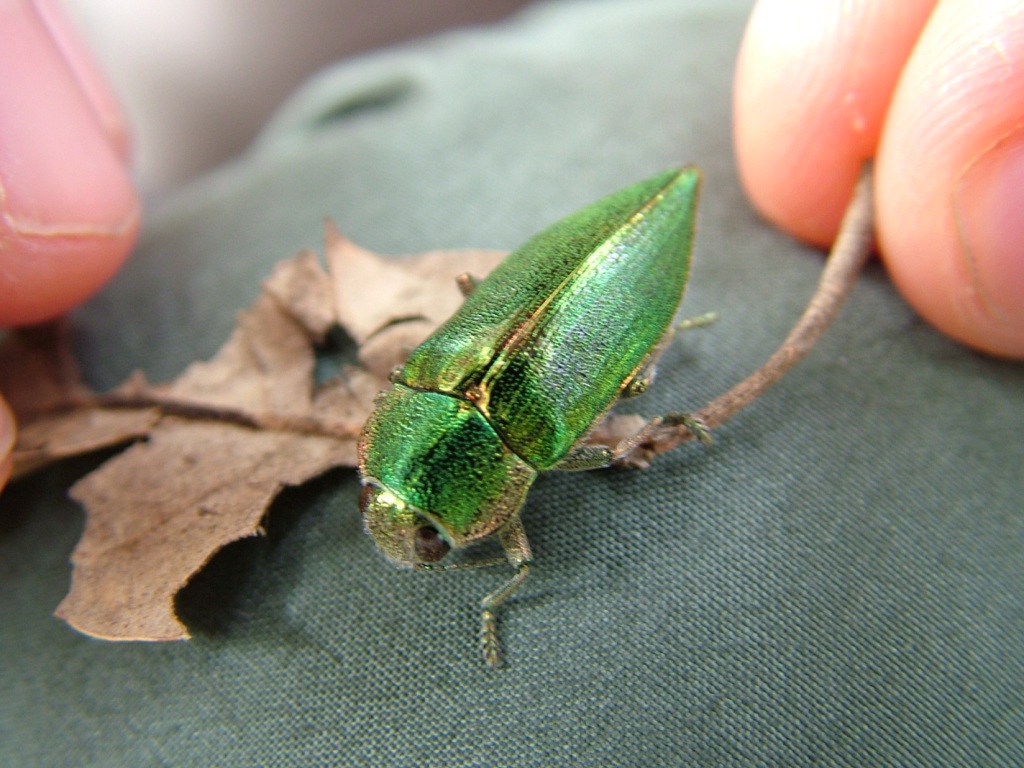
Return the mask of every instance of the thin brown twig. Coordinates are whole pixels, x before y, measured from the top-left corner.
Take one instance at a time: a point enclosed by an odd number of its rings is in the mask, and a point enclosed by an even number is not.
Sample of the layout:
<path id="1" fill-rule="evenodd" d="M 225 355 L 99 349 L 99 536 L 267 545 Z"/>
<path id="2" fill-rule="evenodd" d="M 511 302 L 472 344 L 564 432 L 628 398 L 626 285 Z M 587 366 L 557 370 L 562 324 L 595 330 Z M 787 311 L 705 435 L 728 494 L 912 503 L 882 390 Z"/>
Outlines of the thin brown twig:
<path id="1" fill-rule="evenodd" d="M 816 345 L 823 333 L 835 318 L 871 254 L 873 238 L 873 216 L 872 167 L 869 160 L 863 168 L 841 224 L 840 230 L 827 259 L 816 291 L 804 312 L 782 344 L 763 365 L 746 379 L 693 414 L 710 428 L 721 425 L 760 396 L 773 384 L 779 380 Z"/>

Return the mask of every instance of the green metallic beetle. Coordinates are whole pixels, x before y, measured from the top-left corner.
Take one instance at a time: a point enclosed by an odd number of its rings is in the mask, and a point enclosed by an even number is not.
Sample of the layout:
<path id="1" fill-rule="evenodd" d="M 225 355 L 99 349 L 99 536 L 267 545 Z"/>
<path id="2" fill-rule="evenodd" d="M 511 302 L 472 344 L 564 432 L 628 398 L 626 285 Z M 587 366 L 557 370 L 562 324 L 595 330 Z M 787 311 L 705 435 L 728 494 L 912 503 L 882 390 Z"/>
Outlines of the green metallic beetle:
<path id="1" fill-rule="evenodd" d="M 360 437 L 361 508 L 367 528 L 388 558 L 400 565 L 423 569 L 443 569 L 448 552 L 497 534 L 515 575 L 483 600 L 482 643 L 486 663 L 496 667 L 500 658 L 494 610 L 525 580 L 532 557 L 518 513 L 539 470 L 608 467 L 618 457 L 613 448 L 584 442 L 617 399 L 638 394 L 652 381 L 656 359 L 674 334 L 673 321 L 688 277 L 700 172 L 691 167 L 667 171 L 617 192 L 550 226 L 511 254 L 484 280 L 459 279 L 466 299 L 458 311 L 410 354 L 406 363 L 392 374 L 393 388 L 381 393 Z M 675 414 L 674 419 L 698 433 L 701 424 Z"/>

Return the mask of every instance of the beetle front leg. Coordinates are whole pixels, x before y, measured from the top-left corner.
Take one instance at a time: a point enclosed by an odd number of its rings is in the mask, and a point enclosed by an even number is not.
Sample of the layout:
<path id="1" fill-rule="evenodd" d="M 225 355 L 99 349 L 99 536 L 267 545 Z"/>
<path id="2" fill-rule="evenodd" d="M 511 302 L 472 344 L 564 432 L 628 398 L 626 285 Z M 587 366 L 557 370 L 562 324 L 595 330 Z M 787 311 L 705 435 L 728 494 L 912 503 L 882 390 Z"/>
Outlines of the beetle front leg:
<path id="1" fill-rule="evenodd" d="M 675 335 L 675 328 L 670 328 L 655 347 L 647 356 L 632 376 L 625 384 L 619 394 L 620 399 L 628 399 L 639 395 L 645 392 L 653 382 L 656 374 L 657 364 L 664 352 L 669 346 Z"/>
<path id="2" fill-rule="evenodd" d="M 500 540 L 507 559 L 516 572 L 505 584 L 485 597 L 482 602 L 481 647 L 485 661 L 492 669 L 501 665 L 501 650 L 497 628 L 496 611 L 501 604 L 520 587 L 527 577 L 532 558 L 532 554 L 521 522 L 516 518 L 509 522 L 500 533 Z"/>
<path id="3" fill-rule="evenodd" d="M 651 351 L 624 387 L 619 397 L 625 399 L 637 396 L 646 391 L 653 382 L 656 372 L 657 364 L 665 351 L 671 344 L 678 332 L 704 327 L 713 323 L 717 320 L 717 313 L 709 312 L 694 317 L 688 318 L 669 328 L 659 342 Z"/>

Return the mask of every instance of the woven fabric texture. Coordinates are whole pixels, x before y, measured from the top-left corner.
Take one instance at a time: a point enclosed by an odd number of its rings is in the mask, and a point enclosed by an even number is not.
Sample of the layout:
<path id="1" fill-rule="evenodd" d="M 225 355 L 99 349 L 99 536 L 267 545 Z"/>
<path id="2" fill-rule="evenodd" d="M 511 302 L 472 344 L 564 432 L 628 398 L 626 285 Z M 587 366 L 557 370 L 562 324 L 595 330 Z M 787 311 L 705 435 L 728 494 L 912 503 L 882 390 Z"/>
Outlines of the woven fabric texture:
<path id="1" fill-rule="evenodd" d="M 281 495 L 269 517 L 267 538 L 236 543 L 216 557 L 179 600 L 196 637 L 181 644 L 112 644 L 81 637 L 50 615 L 68 587 L 71 553 L 84 517 L 65 490 L 94 460 L 76 462 L 16 485 L 0 499 L 0 766 L 380 766 L 697 765 L 1024 765 L 1024 368 L 971 353 L 923 324 L 873 265 L 819 347 L 774 390 L 718 432 L 713 447 L 684 446 L 643 472 L 552 473 L 538 480 L 522 516 L 538 561 L 529 581 L 501 613 L 508 668 L 486 670 L 476 649 L 479 599 L 506 578 L 506 572 L 409 573 L 388 565 L 361 528 L 355 471 L 338 471 Z M 749 2 L 611 0 L 540 5 L 503 26 L 458 33 L 339 66 L 322 74 L 287 104 L 251 152 L 151 211 L 139 250 L 116 282 L 74 317 L 76 348 L 92 385 L 109 388 L 137 367 L 159 381 L 215 351 L 273 263 L 305 247 L 320 249 L 324 216 L 363 246 L 394 255 L 444 247 L 513 247 L 548 223 L 619 187 L 675 164 L 694 161 L 706 171 L 694 271 L 682 314 L 720 313 L 717 325 L 683 334 L 665 355 L 655 385 L 627 408 L 646 414 L 697 408 L 755 369 L 782 339 L 814 289 L 823 255 L 786 238 L 755 217 L 738 188 L 730 144 L 730 76 Z"/>

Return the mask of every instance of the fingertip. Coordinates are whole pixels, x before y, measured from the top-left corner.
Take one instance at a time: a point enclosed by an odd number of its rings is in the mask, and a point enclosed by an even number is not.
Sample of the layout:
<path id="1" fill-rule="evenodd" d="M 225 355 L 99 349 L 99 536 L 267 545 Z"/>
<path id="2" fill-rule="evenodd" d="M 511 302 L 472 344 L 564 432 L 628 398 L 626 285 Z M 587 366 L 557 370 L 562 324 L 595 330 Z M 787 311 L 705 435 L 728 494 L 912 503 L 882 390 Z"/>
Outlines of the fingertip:
<path id="1" fill-rule="evenodd" d="M 835 131 L 832 88 L 828 58 L 819 62 L 826 39 L 833 35 L 837 26 L 829 17 L 836 8 L 829 2 L 789 3 L 778 0 L 760 0 L 753 10 L 740 48 L 734 86 L 734 140 L 740 180 L 757 211 L 776 226 L 806 240 L 825 245 L 832 236 L 842 203 L 819 196 L 814 205 L 808 205 L 807 190 L 828 193 L 836 182 L 842 159 L 818 138 Z M 856 172 L 852 164 L 845 171 L 846 183 L 851 186 Z M 831 176 L 825 173 L 831 163 Z"/>
<path id="2" fill-rule="evenodd" d="M 905 213 L 906 201 L 885 197 L 887 213 L 879 220 L 884 255 L 895 284 L 917 311 L 942 332 L 984 352 L 1013 359 L 1024 359 L 1024 164 L 1024 131 L 1018 131 L 985 151 L 952 180 L 952 193 L 937 198 L 932 221 L 916 225 L 913 213 Z"/>
<path id="3" fill-rule="evenodd" d="M 877 165 L 878 229 L 882 253 L 895 285 L 923 317 L 949 336 L 985 352 L 1011 358 L 1024 358 L 1024 153 L 1024 130 L 1019 112 L 1024 93 L 1024 63 L 1024 14 L 1016 0 L 993 0 L 982 15 L 965 0 L 953 0 L 940 6 L 922 35 L 898 89 L 882 141 Z"/>
<path id="4" fill-rule="evenodd" d="M 968 343 L 995 354 L 1024 359 L 1024 130 L 1018 130 L 985 151 L 955 182 L 953 197 L 954 217 L 957 227 L 959 257 L 964 263 L 969 274 L 968 290 L 973 294 L 972 311 L 967 317 Z"/>
<path id="5" fill-rule="evenodd" d="M 60 233 L 16 234 L 4 233 L 5 248 L 0 257 L 0 295 L 5 296 L 0 308 L 0 327 L 37 323 L 57 317 L 85 301 L 113 277 L 130 254 L 138 234 L 139 220 L 137 214 L 115 229 Z"/>
<path id="6" fill-rule="evenodd" d="M 773 224 L 801 238 L 823 246 L 832 243 L 863 162 L 875 153 L 887 106 L 901 69 L 935 0 L 864 0 L 855 4 L 822 0 L 760 0 L 750 18 L 738 58 L 734 92 L 734 138 L 741 181 L 755 207 Z"/>
<path id="7" fill-rule="evenodd" d="M 113 146 L 60 51 L 55 46 L 47 28 L 30 3 L 0 4 L 0 25 L 4 30 L 4 45 L 0 47 L 0 128 L 0 289 L 0 326 L 36 322 L 66 311 L 96 291 L 122 265 L 138 233 L 139 199 L 118 150 Z"/>

